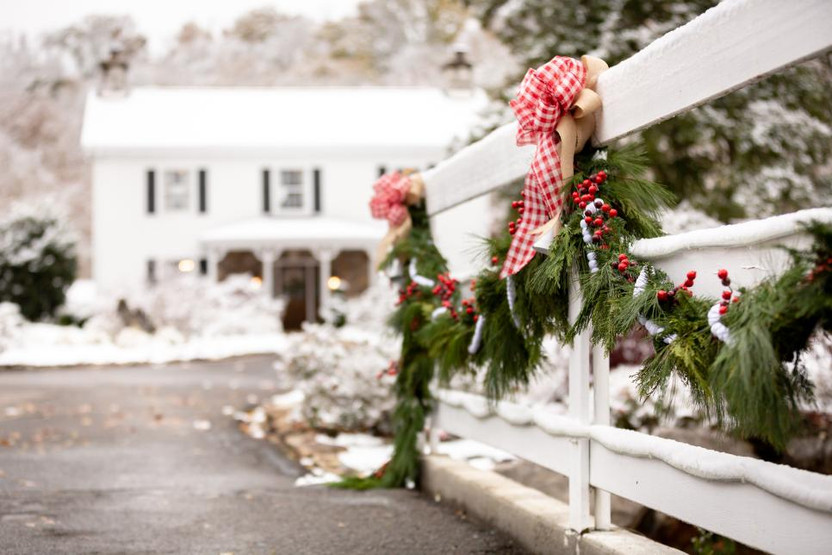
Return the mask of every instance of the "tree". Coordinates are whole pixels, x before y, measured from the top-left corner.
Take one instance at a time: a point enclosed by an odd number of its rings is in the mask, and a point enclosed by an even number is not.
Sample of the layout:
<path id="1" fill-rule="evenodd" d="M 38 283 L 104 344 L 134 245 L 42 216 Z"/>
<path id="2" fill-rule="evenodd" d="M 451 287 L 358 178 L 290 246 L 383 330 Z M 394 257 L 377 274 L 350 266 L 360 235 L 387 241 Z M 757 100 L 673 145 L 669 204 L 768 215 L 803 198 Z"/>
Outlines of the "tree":
<path id="1" fill-rule="evenodd" d="M 83 78 L 94 77 L 102 61 L 108 58 L 112 48 L 118 46 L 130 57 L 143 51 L 147 40 L 136 31 L 134 21 L 129 16 L 88 16 L 78 23 L 59 30 L 46 36 L 44 40 L 44 46 L 69 54 L 76 66 L 77 75 Z"/>
<path id="2" fill-rule="evenodd" d="M 832 192 L 832 169 L 827 162 L 832 154 L 832 69 L 827 59 L 814 59 L 641 132 L 640 136 L 646 145 L 655 179 L 663 183 L 694 206 L 723 221 L 781 213 L 825 203 Z M 668 31 L 681 25 L 717 3 L 713 0 L 598 0 L 472 0 L 472 7 L 482 19 L 530 67 L 537 67 L 556 54 L 576 57 L 588 53 L 602 57 L 612 65 L 629 57 Z M 517 75 L 513 82 L 518 83 L 522 75 Z"/>
<path id="3" fill-rule="evenodd" d="M 19 305 L 23 316 L 32 321 L 54 315 L 57 308 L 63 304 L 66 290 L 75 279 L 77 267 L 74 245 L 63 226 L 56 217 L 39 214 L 34 208 L 13 211 L 0 221 L 0 302 L 11 302 Z"/>

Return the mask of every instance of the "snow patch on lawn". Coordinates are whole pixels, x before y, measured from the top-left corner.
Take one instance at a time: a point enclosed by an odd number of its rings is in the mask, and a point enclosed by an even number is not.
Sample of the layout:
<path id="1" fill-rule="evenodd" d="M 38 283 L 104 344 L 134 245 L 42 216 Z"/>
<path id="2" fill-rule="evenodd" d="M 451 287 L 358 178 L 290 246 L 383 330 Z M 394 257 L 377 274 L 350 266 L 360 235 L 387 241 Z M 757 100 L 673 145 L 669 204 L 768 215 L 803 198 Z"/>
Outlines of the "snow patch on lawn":
<path id="1" fill-rule="evenodd" d="M 59 313 L 85 323 L 80 326 L 26 321 L 15 304 L 0 302 L 0 366 L 25 366 L 36 367 L 92 365 L 154 364 L 199 360 L 215 360 L 244 355 L 282 353 L 289 344 L 281 326 L 282 301 L 268 298 L 245 276 L 231 276 L 222 283 L 212 283 L 205 279 L 186 277 L 161 283 L 150 289 L 122 295 L 102 295 L 91 282 L 80 280 L 67 291 L 67 302 Z M 125 300 L 127 308 L 119 309 L 119 300 Z"/>

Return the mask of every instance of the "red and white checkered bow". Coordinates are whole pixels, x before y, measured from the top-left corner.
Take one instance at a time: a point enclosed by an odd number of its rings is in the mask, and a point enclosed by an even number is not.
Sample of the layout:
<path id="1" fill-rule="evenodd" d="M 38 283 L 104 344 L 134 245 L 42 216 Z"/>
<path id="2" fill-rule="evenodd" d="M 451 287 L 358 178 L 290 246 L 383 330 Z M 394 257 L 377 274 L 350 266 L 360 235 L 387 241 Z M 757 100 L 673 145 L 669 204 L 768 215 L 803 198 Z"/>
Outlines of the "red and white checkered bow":
<path id="1" fill-rule="evenodd" d="M 408 211 L 405 201 L 411 186 L 410 178 L 397 172 L 385 174 L 373 184 L 374 195 L 370 202 L 370 208 L 373 217 L 379 219 L 387 219 L 391 228 L 399 227 L 405 222 L 408 216 Z"/>
<path id="2" fill-rule="evenodd" d="M 587 71 L 581 61 L 567 57 L 556 57 L 536 70 L 530 69 L 524 78 L 517 96 L 510 104 L 519 122 L 516 142 L 518 146 L 537 144 L 537 149 L 524 185 L 524 211 L 501 272 L 502 278 L 518 273 L 535 255 L 533 246 L 536 236 L 530 233 L 561 213 L 563 202 L 561 192 L 562 183 L 561 162 L 557 147 L 560 140 L 555 131 L 560 119 L 572 106 L 579 93 L 585 87 Z"/>

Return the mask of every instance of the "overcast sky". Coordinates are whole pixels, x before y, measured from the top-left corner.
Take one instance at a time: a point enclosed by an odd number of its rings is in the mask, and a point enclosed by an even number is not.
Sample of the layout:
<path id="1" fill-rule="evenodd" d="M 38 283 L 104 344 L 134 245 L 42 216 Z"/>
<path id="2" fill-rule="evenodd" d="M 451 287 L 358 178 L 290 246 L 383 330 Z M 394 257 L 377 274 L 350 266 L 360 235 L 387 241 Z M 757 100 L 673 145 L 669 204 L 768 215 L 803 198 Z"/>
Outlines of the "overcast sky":
<path id="1" fill-rule="evenodd" d="M 217 31 L 229 25 L 238 15 L 255 8 L 271 6 L 284 13 L 304 15 L 319 20 L 337 19 L 354 12 L 359 0 L 0 0 L 0 30 L 33 35 L 65 26 L 91 14 L 131 15 L 137 23 L 140 31 L 148 37 L 153 49 L 160 48 L 166 41 L 171 39 L 184 22 L 193 21 L 213 31 Z"/>

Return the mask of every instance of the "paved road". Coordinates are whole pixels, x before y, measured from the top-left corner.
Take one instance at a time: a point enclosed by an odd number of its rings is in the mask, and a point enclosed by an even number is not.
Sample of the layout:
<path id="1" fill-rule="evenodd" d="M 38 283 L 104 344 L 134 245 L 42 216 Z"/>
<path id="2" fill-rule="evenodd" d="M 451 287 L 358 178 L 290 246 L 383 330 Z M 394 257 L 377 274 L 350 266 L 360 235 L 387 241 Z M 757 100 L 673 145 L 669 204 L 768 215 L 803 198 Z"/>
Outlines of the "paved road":
<path id="1" fill-rule="evenodd" d="M 494 531 L 469 522 L 450 509 L 409 491 L 348 492 L 321 487 L 297 488 L 292 485 L 299 470 L 267 443 L 245 437 L 222 411 L 224 406 L 243 407 L 254 396 L 268 395 L 273 375 L 269 358 L 250 358 L 229 362 L 149 367 L 0 372 L 0 553 L 386 553 L 520 553 L 509 540 Z"/>

